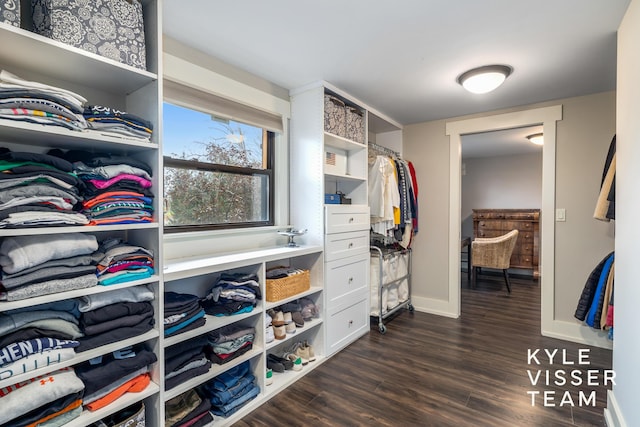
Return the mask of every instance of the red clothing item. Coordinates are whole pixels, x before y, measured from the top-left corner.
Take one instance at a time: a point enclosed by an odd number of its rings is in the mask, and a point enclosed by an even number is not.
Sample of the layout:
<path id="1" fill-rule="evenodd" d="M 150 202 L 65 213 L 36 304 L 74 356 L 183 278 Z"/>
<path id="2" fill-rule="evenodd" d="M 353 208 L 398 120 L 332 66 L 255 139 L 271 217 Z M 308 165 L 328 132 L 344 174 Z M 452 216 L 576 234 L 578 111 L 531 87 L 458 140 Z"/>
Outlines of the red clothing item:
<path id="1" fill-rule="evenodd" d="M 101 398 L 84 406 L 89 410 L 94 411 L 103 408 L 116 400 L 127 392 L 142 392 L 150 383 L 150 375 L 147 373 L 135 377 Z"/>

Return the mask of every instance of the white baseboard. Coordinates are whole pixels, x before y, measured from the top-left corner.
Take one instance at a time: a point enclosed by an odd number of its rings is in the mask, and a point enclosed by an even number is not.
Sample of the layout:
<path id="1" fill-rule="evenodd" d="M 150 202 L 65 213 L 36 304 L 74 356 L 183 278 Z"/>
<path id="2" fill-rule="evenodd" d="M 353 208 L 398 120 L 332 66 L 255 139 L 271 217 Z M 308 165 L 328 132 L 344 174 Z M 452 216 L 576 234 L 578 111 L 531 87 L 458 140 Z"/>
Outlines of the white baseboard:
<path id="1" fill-rule="evenodd" d="M 446 300 L 441 300 L 429 298 L 412 296 L 411 301 L 416 311 L 448 317 L 453 318 L 458 318 L 459 314 L 452 308 L 450 302 Z"/>
<path id="2" fill-rule="evenodd" d="M 581 324 L 572 322 L 554 320 L 547 323 L 548 327 L 543 327 L 541 334 L 545 336 L 592 346 L 601 348 L 612 349 L 613 345 L 612 341 L 607 339 L 607 333 L 604 331 L 598 331 Z"/>
<path id="3" fill-rule="evenodd" d="M 607 427 L 628 427 L 622 415 L 613 391 L 608 389 L 607 398 L 607 406 L 604 410 L 604 414 L 605 422 Z"/>

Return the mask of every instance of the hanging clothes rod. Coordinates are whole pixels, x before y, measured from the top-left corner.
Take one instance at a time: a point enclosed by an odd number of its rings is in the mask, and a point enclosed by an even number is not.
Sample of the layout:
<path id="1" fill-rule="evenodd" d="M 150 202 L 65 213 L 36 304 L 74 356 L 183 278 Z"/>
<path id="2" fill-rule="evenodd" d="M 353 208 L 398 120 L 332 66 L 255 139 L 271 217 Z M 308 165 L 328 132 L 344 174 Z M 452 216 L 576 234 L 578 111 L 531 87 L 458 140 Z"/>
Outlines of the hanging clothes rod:
<path id="1" fill-rule="evenodd" d="M 371 148 L 376 151 L 392 156 L 397 158 L 401 158 L 400 154 L 397 152 L 391 149 L 377 144 L 369 141 L 368 146 Z"/>

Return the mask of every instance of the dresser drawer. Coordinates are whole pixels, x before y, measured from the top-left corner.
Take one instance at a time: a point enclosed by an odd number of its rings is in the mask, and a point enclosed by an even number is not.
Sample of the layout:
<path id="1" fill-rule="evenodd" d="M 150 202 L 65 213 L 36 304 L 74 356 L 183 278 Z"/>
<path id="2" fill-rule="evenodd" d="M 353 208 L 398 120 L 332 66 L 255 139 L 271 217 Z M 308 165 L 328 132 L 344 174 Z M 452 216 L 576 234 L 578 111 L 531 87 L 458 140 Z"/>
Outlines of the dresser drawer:
<path id="1" fill-rule="evenodd" d="M 512 213 L 504 213 L 504 218 L 506 219 L 519 220 L 539 220 L 539 212 L 514 212 Z"/>
<path id="2" fill-rule="evenodd" d="M 534 233 L 532 232 L 525 231 L 521 231 L 518 236 L 518 244 L 521 245 L 526 245 L 528 244 L 533 245 L 534 241 Z"/>
<path id="3" fill-rule="evenodd" d="M 367 331 L 369 326 L 369 314 L 367 308 L 367 300 L 366 298 L 345 306 L 329 314 L 326 322 L 327 328 L 327 337 L 329 350 L 329 354 L 332 354 L 341 348 L 347 345 L 359 337 Z"/>
<path id="4" fill-rule="evenodd" d="M 337 260 L 369 252 L 369 230 L 363 230 L 363 231 L 340 233 L 327 235 L 325 239 L 325 260 L 330 261 Z"/>
<path id="5" fill-rule="evenodd" d="M 506 219 L 503 223 L 503 229 L 508 232 L 509 231 L 516 229 L 520 231 L 532 231 L 533 229 L 533 223 L 529 221 L 506 221 Z"/>
<path id="6" fill-rule="evenodd" d="M 366 294 L 368 288 L 369 256 L 368 251 L 366 254 L 325 263 L 325 279 L 327 299 L 326 300 L 329 307 L 337 303 L 340 299 L 360 293 Z"/>
<path id="7" fill-rule="evenodd" d="M 510 267 L 515 268 L 521 267 L 524 268 L 530 268 L 533 264 L 533 257 L 530 253 L 529 255 L 521 254 L 519 255 L 513 254 L 510 260 Z"/>
<path id="8" fill-rule="evenodd" d="M 529 244 L 519 244 L 518 242 L 514 248 L 513 254 L 516 255 L 527 255 L 531 256 L 534 252 L 534 248 L 532 244 L 528 243 Z"/>
<path id="9" fill-rule="evenodd" d="M 477 226 L 478 230 L 487 231 L 492 231 L 501 232 L 504 228 L 503 222 L 502 221 L 494 220 L 482 220 L 478 221 Z"/>
<path id="10" fill-rule="evenodd" d="M 498 237 L 506 233 L 501 230 L 485 229 L 480 229 L 480 227 L 477 231 L 477 237 L 484 238 L 489 238 Z"/>
<path id="11" fill-rule="evenodd" d="M 500 212 L 474 212 L 473 215 L 474 219 L 503 219 L 504 217 L 504 213 Z"/>
<path id="12" fill-rule="evenodd" d="M 338 205 L 332 206 L 325 206 L 325 233 L 329 234 L 363 230 L 369 230 L 370 224 L 369 207 L 361 205 Z"/>

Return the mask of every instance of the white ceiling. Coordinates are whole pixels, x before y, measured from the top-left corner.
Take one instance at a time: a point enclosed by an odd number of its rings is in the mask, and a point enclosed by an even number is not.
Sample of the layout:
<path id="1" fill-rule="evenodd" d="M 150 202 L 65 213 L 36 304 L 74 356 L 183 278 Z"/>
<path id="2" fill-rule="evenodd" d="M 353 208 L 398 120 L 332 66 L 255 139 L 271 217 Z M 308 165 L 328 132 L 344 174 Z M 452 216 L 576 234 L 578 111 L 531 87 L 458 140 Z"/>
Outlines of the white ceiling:
<path id="1" fill-rule="evenodd" d="M 402 124 L 407 124 L 610 90 L 615 89 L 616 31 L 630 0 L 406 0 L 398 1 L 344 0 L 325 0 L 318 2 L 295 0 L 249 0 L 227 1 L 195 0 L 164 0 L 164 32 L 172 38 L 285 88 L 290 89 L 321 80 L 331 83 Z M 484 95 L 466 93 L 456 82 L 456 76 L 471 68 L 494 63 L 511 65 L 515 71 L 497 91 Z"/>
<path id="2" fill-rule="evenodd" d="M 464 159 L 525 154 L 542 153 L 542 147 L 531 143 L 526 137 L 533 134 L 542 133 L 543 129 L 543 125 L 534 126 L 466 135 L 461 136 L 461 157 Z"/>

